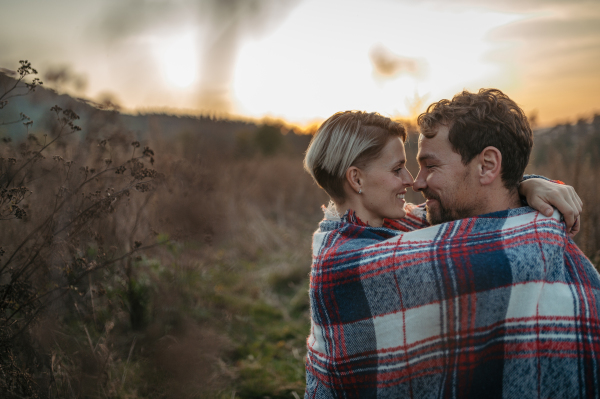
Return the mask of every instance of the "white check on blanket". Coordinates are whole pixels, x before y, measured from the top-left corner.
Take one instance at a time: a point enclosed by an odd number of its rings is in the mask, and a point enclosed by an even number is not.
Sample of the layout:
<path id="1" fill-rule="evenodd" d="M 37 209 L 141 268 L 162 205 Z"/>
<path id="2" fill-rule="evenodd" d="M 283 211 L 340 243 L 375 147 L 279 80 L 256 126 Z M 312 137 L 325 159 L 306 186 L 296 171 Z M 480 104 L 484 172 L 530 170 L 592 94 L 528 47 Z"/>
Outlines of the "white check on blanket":
<path id="1" fill-rule="evenodd" d="M 590 262 L 568 237 L 558 211 L 548 218 L 530 208 L 524 207 L 461 220 L 410 232 L 358 225 L 346 216 L 339 220 L 324 220 L 314 236 L 310 292 L 312 327 L 308 341 L 306 398 L 466 398 L 583 398 L 600 397 L 600 277 Z M 416 206 L 410 211 L 415 215 L 422 210 Z"/>

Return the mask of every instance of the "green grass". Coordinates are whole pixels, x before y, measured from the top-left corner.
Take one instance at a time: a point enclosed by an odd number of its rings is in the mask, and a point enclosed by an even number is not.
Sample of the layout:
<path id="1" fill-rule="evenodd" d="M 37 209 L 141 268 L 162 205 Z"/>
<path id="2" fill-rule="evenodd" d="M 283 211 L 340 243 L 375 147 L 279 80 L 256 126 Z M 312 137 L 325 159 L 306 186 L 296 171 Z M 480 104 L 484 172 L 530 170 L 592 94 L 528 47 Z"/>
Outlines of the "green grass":
<path id="1" fill-rule="evenodd" d="M 218 320 L 232 342 L 232 347 L 226 357 L 228 366 L 232 368 L 236 377 L 232 383 L 237 396 L 247 398 L 280 397 L 290 398 L 292 390 L 302 397 L 305 385 L 304 362 L 306 339 L 310 326 L 308 303 L 308 280 L 309 264 L 302 264 L 279 266 L 287 261 L 285 254 L 278 254 L 278 257 L 265 258 L 243 265 L 242 271 L 234 272 L 225 265 L 214 270 L 206 281 L 205 299 L 215 308 L 212 317 Z"/>
<path id="2" fill-rule="evenodd" d="M 229 256 L 226 249 L 212 249 L 210 257 L 205 255 L 191 264 L 179 256 L 186 251 L 185 247 L 174 256 L 172 264 L 166 266 L 155 259 L 144 259 L 136 264 L 136 290 L 148 297 L 149 331 L 158 323 L 157 337 L 175 335 L 185 320 L 191 321 L 201 329 L 209 329 L 221 337 L 219 359 L 213 366 L 223 382 L 205 396 L 231 398 L 233 394 L 240 398 L 293 398 L 292 391 L 302 398 L 305 386 L 304 359 L 306 351 L 306 338 L 310 329 L 308 290 L 308 277 L 310 269 L 310 247 L 293 249 L 283 248 L 253 254 L 250 260 L 243 256 Z M 134 364 L 129 373 L 144 373 L 149 376 L 156 375 L 149 367 L 144 368 Z M 133 363 L 145 363 L 145 355 L 136 351 Z M 152 395 L 152 387 L 139 392 Z M 139 375 L 132 375 L 132 381 L 139 381 Z"/>

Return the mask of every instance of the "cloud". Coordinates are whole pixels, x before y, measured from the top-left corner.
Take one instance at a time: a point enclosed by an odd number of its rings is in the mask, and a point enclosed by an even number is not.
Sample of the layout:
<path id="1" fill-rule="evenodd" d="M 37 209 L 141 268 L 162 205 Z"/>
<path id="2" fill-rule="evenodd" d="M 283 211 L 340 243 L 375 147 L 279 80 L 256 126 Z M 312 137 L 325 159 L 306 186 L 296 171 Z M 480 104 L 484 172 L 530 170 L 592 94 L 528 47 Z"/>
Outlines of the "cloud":
<path id="1" fill-rule="evenodd" d="M 471 8 L 475 7 L 480 8 L 484 8 L 492 10 L 510 12 L 530 12 L 528 11 L 538 12 L 547 9 L 551 9 L 567 7 L 594 7 L 598 5 L 598 0 L 505 0 L 501 1 L 493 0 L 454 0 L 450 2 L 446 0 L 424 0 L 420 3 L 429 5 L 438 8 Z M 399 0 L 410 4 L 415 2 L 412 0 Z"/>
<path id="2" fill-rule="evenodd" d="M 243 39 L 252 35 L 263 35 L 282 22 L 287 12 L 296 5 L 299 1 L 263 0 L 211 0 L 200 3 L 200 20 L 208 29 L 204 42 L 202 60 L 203 64 L 201 68 L 203 74 L 198 101 L 200 107 L 220 111 L 230 111 L 230 86 L 240 44 Z"/>
<path id="3" fill-rule="evenodd" d="M 117 2 L 106 2 L 102 8 L 99 17 L 90 26 L 90 39 L 97 38 L 108 44 L 117 44 L 130 38 L 152 31 L 159 31 L 163 29 L 173 28 L 195 20 L 196 7 L 193 3 L 187 2 L 138 0 L 125 0 Z"/>
<path id="4" fill-rule="evenodd" d="M 489 33 L 488 40 L 505 43 L 504 49 L 495 54 L 490 54 L 490 58 L 506 64 L 519 71 L 518 84 L 515 88 L 515 94 L 532 108 L 538 108 L 545 123 L 555 122 L 561 118 L 566 118 L 577 113 L 588 112 L 598 106 L 598 88 L 600 84 L 600 77 L 597 73 L 600 69 L 600 2 L 591 3 L 583 1 L 565 2 L 540 2 L 548 7 L 544 12 L 532 13 L 524 19 L 497 28 Z"/>
<path id="5" fill-rule="evenodd" d="M 381 44 L 378 44 L 371 49 L 369 56 L 373 65 L 375 74 L 379 77 L 386 79 L 391 79 L 399 76 L 405 74 L 417 77 L 422 77 L 425 73 L 426 65 L 425 61 L 414 58 L 400 56 L 392 52 Z"/>
<path id="6" fill-rule="evenodd" d="M 556 43 L 556 41 L 569 41 L 593 38 L 600 41 L 600 16 L 595 18 L 580 17 L 567 20 L 560 18 L 531 19 L 510 24 L 497 29 L 489 37 L 493 39 L 512 40 L 542 41 L 552 43 Z"/>
<path id="7" fill-rule="evenodd" d="M 148 34 L 163 33 L 167 35 L 183 26 L 194 27 L 197 37 L 201 76 L 196 105 L 201 109 L 223 112 L 231 112 L 230 87 L 240 44 L 246 38 L 267 33 L 283 21 L 288 13 L 299 1 L 295 0 L 205 0 L 199 1 L 185 0 L 177 1 L 155 0 L 124 0 L 117 3 L 107 3 L 99 22 L 93 28 L 93 35 L 100 38 L 108 45 L 117 45 L 130 39 Z"/>
<path id="8" fill-rule="evenodd" d="M 580 71 L 588 71 L 590 79 L 597 78 L 597 70 L 600 70 L 600 16 L 596 17 L 582 16 L 570 19 L 565 19 L 560 16 L 544 16 L 525 20 L 509 24 L 492 31 L 489 36 L 491 40 L 517 44 L 515 56 L 528 68 L 537 68 L 550 69 L 547 65 L 552 65 L 552 74 Z"/>

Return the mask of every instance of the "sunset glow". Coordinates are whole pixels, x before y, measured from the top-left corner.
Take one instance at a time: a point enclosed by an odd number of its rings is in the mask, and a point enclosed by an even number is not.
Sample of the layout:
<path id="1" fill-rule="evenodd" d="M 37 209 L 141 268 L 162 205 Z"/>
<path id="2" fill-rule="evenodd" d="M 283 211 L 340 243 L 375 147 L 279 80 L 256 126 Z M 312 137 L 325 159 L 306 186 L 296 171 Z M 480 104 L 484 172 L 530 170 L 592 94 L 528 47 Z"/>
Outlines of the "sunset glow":
<path id="1" fill-rule="evenodd" d="M 181 88 L 188 87 L 196 80 L 198 64 L 197 59 L 197 47 L 194 42 L 192 34 L 189 33 L 181 36 L 175 37 L 170 40 L 165 41 L 161 59 L 160 60 L 169 83 Z"/>
<path id="2" fill-rule="evenodd" d="M 389 116 L 412 117 L 424 110 L 427 105 L 465 89 L 476 90 L 482 87 L 497 87 L 516 100 L 527 113 L 537 112 L 541 124 L 557 123 L 600 112 L 600 3 L 544 0 L 495 2 L 462 0 L 417 2 L 378 0 L 370 2 L 354 0 L 304 0 L 284 2 L 257 1 L 252 7 L 249 2 L 137 1 L 77 3 L 71 0 L 58 0 L 51 5 L 41 2 L 27 9 L 28 1 L 7 3 L 2 8 L 13 15 L 26 12 L 31 21 L 27 33 L 12 41 L 10 33 L 20 29 L 17 19 L 8 19 L 1 28 L 0 67 L 10 68 L 20 59 L 29 59 L 41 71 L 63 65 L 87 82 L 86 88 L 72 94 L 67 86 L 59 89 L 73 95 L 94 99 L 106 92 L 117 98 L 125 111 L 162 111 L 195 115 L 213 112 L 249 118 L 276 117 L 302 126 L 341 110 L 354 109 L 376 111 Z M 78 24 L 72 24 L 69 15 L 78 14 Z M 69 14 L 56 11 L 69 8 Z"/>

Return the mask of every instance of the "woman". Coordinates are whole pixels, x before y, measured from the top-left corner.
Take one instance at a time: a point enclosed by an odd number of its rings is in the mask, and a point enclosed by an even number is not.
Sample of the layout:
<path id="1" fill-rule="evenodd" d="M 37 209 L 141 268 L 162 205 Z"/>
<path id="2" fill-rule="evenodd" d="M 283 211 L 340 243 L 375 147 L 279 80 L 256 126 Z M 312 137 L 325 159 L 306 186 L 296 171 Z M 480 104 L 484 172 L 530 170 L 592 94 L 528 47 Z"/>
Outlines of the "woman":
<path id="1" fill-rule="evenodd" d="M 377 274 L 381 268 L 389 268 L 391 263 L 377 262 L 377 250 L 388 253 L 396 251 L 393 241 L 385 241 L 402 233 L 429 226 L 425 216 L 425 207 L 405 203 L 404 195 L 413 184 L 413 178 L 407 169 L 404 145 L 407 134 L 402 125 L 376 113 L 347 111 L 335 114 L 323 123 L 309 146 L 304 163 L 306 169 L 331 198 L 330 206 L 325 210 L 325 217 L 313 238 L 313 261 L 310 292 L 311 304 L 311 335 L 308 340 L 307 369 L 307 397 L 334 397 L 347 394 L 367 397 L 373 394 L 372 388 L 380 389 L 382 382 L 381 368 L 383 359 L 379 345 L 380 337 L 374 334 L 372 309 L 365 310 L 365 306 L 379 307 L 382 315 L 395 314 L 383 308 L 390 305 L 387 293 L 400 289 L 398 279 L 388 287 L 371 286 L 368 306 L 363 292 L 365 281 L 360 276 L 366 267 L 371 274 Z M 563 215 L 571 215 L 568 228 L 575 234 L 579 228 L 576 221 L 581 210 L 581 202 L 571 187 L 529 177 L 520 184 L 519 193 L 526 198 L 529 205 L 549 216 L 552 212 L 550 205 L 556 206 Z M 374 258 L 361 262 L 361 248 L 373 248 Z M 402 352 L 390 363 L 396 366 L 404 361 L 408 365 L 408 352 Z M 406 378 L 402 369 L 398 377 L 389 376 L 390 386 Z M 361 352 L 352 346 L 357 340 L 361 341 Z M 392 335 L 406 336 L 406 331 L 392 331 Z M 345 257 L 345 263 L 338 262 L 337 255 Z M 374 374 L 367 371 L 374 368 L 379 370 Z M 372 345 L 372 351 L 363 349 Z M 418 291 L 422 287 L 412 287 Z"/>

